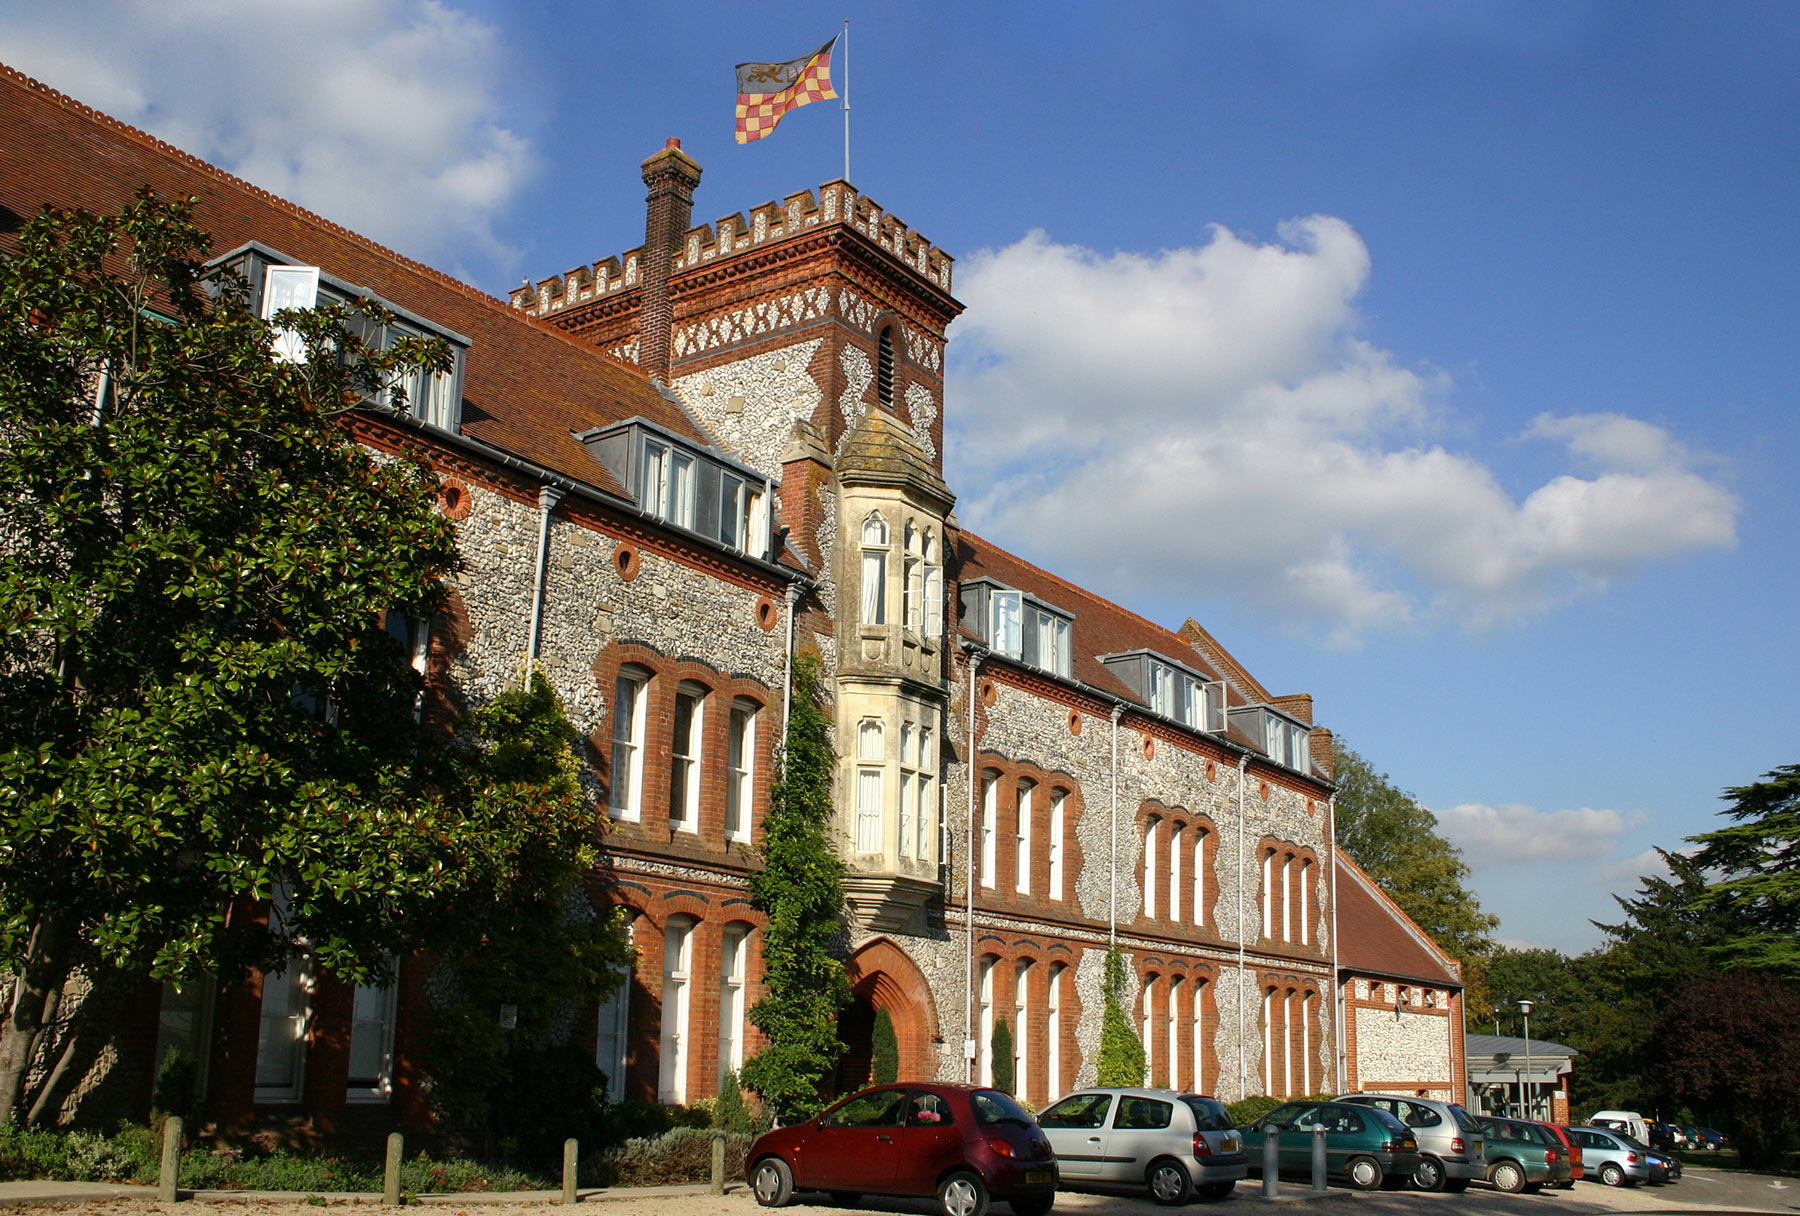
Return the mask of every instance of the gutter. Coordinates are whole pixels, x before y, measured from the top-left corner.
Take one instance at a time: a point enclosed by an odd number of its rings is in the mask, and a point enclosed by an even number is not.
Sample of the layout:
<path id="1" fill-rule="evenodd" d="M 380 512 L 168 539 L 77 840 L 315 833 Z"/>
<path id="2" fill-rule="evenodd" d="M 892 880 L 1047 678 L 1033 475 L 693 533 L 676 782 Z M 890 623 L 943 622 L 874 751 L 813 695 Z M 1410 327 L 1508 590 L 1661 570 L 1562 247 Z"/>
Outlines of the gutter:
<path id="1" fill-rule="evenodd" d="M 1245 1004 L 1246 931 L 1244 915 L 1245 812 L 1245 786 L 1250 755 L 1247 751 L 1240 756 L 1238 768 L 1238 827 L 1237 870 L 1238 987 L 1237 1012 L 1238 1028 L 1239 1100 L 1248 1097 L 1247 1063 L 1245 1033 Z"/>

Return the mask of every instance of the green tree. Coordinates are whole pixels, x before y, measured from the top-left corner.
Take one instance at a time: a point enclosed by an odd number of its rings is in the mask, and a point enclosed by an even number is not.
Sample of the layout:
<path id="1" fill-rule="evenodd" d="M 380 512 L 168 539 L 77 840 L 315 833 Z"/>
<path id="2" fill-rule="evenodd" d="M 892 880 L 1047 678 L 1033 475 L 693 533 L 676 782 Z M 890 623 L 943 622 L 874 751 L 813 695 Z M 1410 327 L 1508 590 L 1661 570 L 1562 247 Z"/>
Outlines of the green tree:
<path id="1" fill-rule="evenodd" d="M 547 1159 L 568 1135 L 591 1139 L 605 1114 L 604 1079 L 589 1053 L 544 1043 L 559 1015 L 604 999 L 621 980 L 631 952 L 623 931 L 622 908 L 596 915 L 582 884 L 595 859 L 596 818 L 588 809 L 579 783 L 581 743 L 545 673 L 535 668 L 527 681 L 466 714 L 459 733 L 473 745 L 452 754 L 452 761 L 475 796 L 514 804 L 494 819 L 517 837 L 502 853 L 513 861 L 506 872 L 489 875 L 463 902 L 460 918 L 436 940 L 462 999 L 441 1014 L 427 1058 L 435 1102 L 442 1111 L 522 1146 L 527 1155 Z M 553 835 L 538 831 L 532 819 L 545 814 L 560 830 Z M 512 1009 L 515 1026 L 503 1030 L 499 1016 L 502 1006 Z"/>
<path id="2" fill-rule="evenodd" d="M 1764 774 L 1764 781 L 1725 790 L 1723 797 L 1732 804 L 1720 813 L 1736 822 L 1732 826 L 1688 838 L 1701 848 L 1694 858 L 1696 865 L 1723 876 L 1708 885 L 1698 902 L 1702 908 L 1716 909 L 1730 916 L 1731 930 L 1709 949 L 1713 957 L 1728 967 L 1757 969 L 1800 979 L 1800 765 L 1786 765 Z"/>
<path id="3" fill-rule="evenodd" d="M 872 1033 L 872 1079 L 879 1084 L 889 1084 L 898 1080 L 899 1058 L 898 1043 L 891 1016 L 886 1008 L 882 1008 L 876 1012 Z"/>
<path id="4" fill-rule="evenodd" d="M 1128 971 L 1123 953 L 1113 946 L 1105 955 L 1103 989 L 1103 1014 L 1100 1045 L 1097 1060 L 1097 1084 L 1105 1086 L 1132 1086 L 1144 1084 L 1147 1054 L 1125 1010 L 1125 992 L 1128 979 Z"/>
<path id="5" fill-rule="evenodd" d="M 851 998 L 845 965 L 833 946 L 842 929 L 844 866 L 832 843 L 832 776 L 835 764 L 830 718 L 823 704 L 823 677 L 817 656 L 801 655 L 794 665 L 788 728 L 771 791 L 761 855 L 764 866 L 749 879 L 752 904 L 768 918 L 762 941 L 766 992 L 749 1011 L 749 1020 L 766 1034 L 767 1043 L 742 1069 L 743 1084 L 758 1094 L 771 1116 L 783 1124 L 809 1117 L 820 1108 L 822 1085 L 834 1070 L 842 1050 L 835 1019 Z"/>
<path id="6" fill-rule="evenodd" d="M 404 952 L 499 884 L 530 885 L 529 858 L 590 816 L 511 786 L 470 782 L 414 719 L 421 683 L 384 627 L 387 613 L 428 620 L 444 602 L 446 576 L 459 567 L 452 526 L 435 508 L 435 478 L 411 460 L 376 460 L 349 440 L 342 416 L 372 399 L 394 402 L 405 365 L 447 366 L 446 348 L 414 339 L 385 352 L 360 341 L 382 311 L 289 310 L 268 323 L 249 311 L 240 279 L 203 268 L 208 243 L 187 203 L 144 193 L 114 217 L 46 211 L 23 224 L 0 266 L 0 840 L 0 965 L 17 977 L 0 1028 L 0 1121 L 16 1111 L 47 1007 L 77 959 L 166 978 L 279 966 L 305 943 L 320 966 L 358 982 L 382 978 L 390 952 Z M 334 357 L 284 363 L 270 353 L 279 328 Z M 286 897 L 283 917 L 256 914 L 279 887 Z"/>
<path id="7" fill-rule="evenodd" d="M 1378 773 L 1366 759 L 1339 741 L 1333 772 L 1340 786 L 1336 802 L 1336 843 L 1447 953 L 1466 964 L 1483 956 L 1493 948 L 1490 935 L 1499 923 L 1498 918 L 1481 911 L 1478 899 L 1467 886 L 1470 872 L 1458 849 L 1438 834 L 1438 820 L 1411 794 L 1397 787 L 1386 773 Z"/>
<path id="8" fill-rule="evenodd" d="M 1006 1018 L 999 1018 L 995 1022 L 990 1041 L 991 1068 L 994 1088 L 1010 1094 L 1014 1090 L 1015 1072 L 1015 1052 L 1013 1035 Z"/>
<path id="9" fill-rule="evenodd" d="M 1800 1146 L 1800 1039 L 1792 1031 L 1800 1021 L 1800 985 L 1768 973 L 1737 972 L 1728 974 L 1696 974 L 1665 995 L 1664 1011 L 1655 1028 L 1652 1064 L 1671 1103 L 1685 1105 L 1731 1129 L 1744 1164 L 1779 1169 Z"/>

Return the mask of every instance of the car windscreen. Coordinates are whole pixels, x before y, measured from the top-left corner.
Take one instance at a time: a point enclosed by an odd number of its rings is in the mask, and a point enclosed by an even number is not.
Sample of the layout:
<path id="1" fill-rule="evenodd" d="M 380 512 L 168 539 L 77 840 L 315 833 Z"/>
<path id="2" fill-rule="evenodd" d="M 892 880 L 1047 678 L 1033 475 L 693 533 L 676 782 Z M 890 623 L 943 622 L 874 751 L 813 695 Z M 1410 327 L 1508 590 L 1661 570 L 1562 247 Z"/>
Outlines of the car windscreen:
<path id="1" fill-rule="evenodd" d="M 1470 1114 L 1461 1105 L 1452 1104 L 1448 1107 L 1459 1129 L 1466 1133 L 1476 1133 L 1480 1131 L 1480 1126 Z"/>
<path id="2" fill-rule="evenodd" d="M 1184 1096 L 1181 1100 L 1193 1113 L 1197 1130 L 1206 1131 L 1220 1131 L 1233 1129 L 1234 1123 L 1225 1107 L 1216 1101 L 1198 1096 Z"/>
<path id="3" fill-rule="evenodd" d="M 1011 1096 L 1001 1091 L 988 1089 L 973 1091 L 970 1096 L 971 1106 L 978 1124 L 1014 1123 L 1028 1127 L 1033 1125 L 1033 1120 L 1016 1102 Z"/>

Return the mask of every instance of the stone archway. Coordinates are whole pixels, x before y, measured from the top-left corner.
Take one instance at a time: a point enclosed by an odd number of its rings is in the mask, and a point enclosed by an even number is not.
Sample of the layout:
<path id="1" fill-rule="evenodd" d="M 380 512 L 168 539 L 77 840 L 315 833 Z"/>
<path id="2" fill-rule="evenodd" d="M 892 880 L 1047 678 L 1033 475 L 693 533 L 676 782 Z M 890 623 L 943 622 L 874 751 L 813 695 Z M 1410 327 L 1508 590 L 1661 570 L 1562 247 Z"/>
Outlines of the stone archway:
<path id="1" fill-rule="evenodd" d="M 851 1072 L 859 1071 L 867 1079 L 870 1035 L 876 1010 L 886 1009 L 893 1024 L 899 1050 L 899 1078 L 925 1081 L 936 1078 L 938 1070 L 938 1019 L 926 977 L 905 951 L 889 938 L 881 937 L 868 942 L 853 954 L 846 965 L 854 1002 L 839 1019 L 847 1049 L 845 1061 Z"/>

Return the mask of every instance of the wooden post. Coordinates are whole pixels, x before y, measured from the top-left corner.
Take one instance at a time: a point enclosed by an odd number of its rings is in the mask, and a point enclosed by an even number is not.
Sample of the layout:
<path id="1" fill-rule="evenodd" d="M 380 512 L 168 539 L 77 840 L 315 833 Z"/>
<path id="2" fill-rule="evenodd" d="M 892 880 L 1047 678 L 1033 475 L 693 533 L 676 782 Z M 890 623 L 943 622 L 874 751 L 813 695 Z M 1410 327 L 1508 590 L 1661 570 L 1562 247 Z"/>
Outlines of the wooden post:
<path id="1" fill-rule="evenodd" d="M 723 1131 L 715 1131 L 712 1139 L 711 1168 L 711 1194 L 723 1196 L 725 1188 L 725 1135 Z"/>
<path id="2" fill-rule="evenodd" d="M 171 1115 L 165 1121 L 159 1174 L 158 1195 L 159 1201 L 170 1204 L 179 1200 L 178 1183 L 183 1133 L 183 1122 L 182 1117 Z"/>
<path id="3" fill-rule="evenodd" d="M 565 1204 L 573 1204 L 579 1202 L 577 1187 L 577 1178 L 579 1154 L 579 1144 L 576 1138 L 565 1139 L 563 1150 L 562 1187 L 561 1201 Z"/>
<path id="4" fill-rule="evenodd" d="M 387 1137 L 382 1204 L 391 1206 L 399 1205 L 401 1201 L 400 1178 L 404 1152 L 404 1139 L 402 1133 L 395 1131 Z"/>

